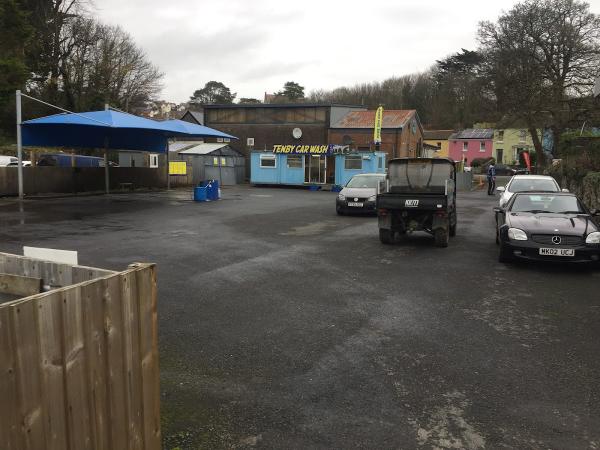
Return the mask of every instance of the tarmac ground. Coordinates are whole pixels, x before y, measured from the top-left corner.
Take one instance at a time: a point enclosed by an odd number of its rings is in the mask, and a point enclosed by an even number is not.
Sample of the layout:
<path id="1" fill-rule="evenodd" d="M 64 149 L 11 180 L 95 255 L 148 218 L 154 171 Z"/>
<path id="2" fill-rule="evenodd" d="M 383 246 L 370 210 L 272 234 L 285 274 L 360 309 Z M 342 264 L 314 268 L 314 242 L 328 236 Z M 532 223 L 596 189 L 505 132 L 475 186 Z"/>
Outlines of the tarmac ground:
<path id="1" fill-rule="evenodd" d="M 389 247 L 379 243 L 375 217 L 336 216 L 335 193 L 290 189 L 241 186 L 223 189 L 222 201 L 194 204 L 189 190 L 33 200 L 18 203 L 0 200 L 0 251 L 22 254 L 22 245 L 78 250 L 80 264 L 118 270 L 133 262 L 157 262 L 159 290 L 159 342 L 161 359 L 162 429 L 165 448 L 380 449 L 440 448 L 599 449 L 600 441 L 600 270 L 583 266 L 498 263 L 492 209 L 498 199 L 479 191 L 458 194 L 459 230 L 446 249 L 434 247 L 432 237 L 418 232 Z"/>

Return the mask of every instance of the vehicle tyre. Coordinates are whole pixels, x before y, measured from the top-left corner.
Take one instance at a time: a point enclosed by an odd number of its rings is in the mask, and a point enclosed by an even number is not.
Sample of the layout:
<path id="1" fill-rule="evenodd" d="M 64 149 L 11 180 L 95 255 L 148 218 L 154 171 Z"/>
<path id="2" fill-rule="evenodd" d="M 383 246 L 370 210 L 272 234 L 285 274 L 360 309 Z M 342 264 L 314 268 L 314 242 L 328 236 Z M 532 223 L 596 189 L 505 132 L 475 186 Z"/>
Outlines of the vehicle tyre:
<path id="1" fill-rule="evenodd" d="M 394 233 L 392 230 L 386 229 L 381 229 L 380 227 L 379 232 L 379 238 L 382 244 L 391 244 L 393 241 Z"/>
<path id="2" fill-rule="evenodd" d="M 504 246 L 500 246 L 498 261 L 502 263 L 510 263 L 513 259 L 511 252 L 503 247 Z"/>
<path id="3" fill-rule="evenodd" d="M 435 245 L 438 247 L 446 247 L 448 246 L 449 236 L 449 227 L 445 229 L 441 228 L 436 229 L 434 232 Z"/>

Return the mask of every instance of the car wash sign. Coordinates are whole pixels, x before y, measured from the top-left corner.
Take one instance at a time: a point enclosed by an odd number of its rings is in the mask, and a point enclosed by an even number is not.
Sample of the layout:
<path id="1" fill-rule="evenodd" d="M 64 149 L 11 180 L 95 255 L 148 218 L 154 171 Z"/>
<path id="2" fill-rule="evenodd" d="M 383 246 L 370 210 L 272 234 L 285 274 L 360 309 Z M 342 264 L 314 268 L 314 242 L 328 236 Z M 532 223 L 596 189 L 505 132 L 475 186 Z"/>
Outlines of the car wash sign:
<path id="1" fill-rule="evenodd" d="M 306 154 L 323 155 L 332 154 L 334 149 L 334 145 L 274 145 L 273 150 L 274 153 L 285 154 Z"/>

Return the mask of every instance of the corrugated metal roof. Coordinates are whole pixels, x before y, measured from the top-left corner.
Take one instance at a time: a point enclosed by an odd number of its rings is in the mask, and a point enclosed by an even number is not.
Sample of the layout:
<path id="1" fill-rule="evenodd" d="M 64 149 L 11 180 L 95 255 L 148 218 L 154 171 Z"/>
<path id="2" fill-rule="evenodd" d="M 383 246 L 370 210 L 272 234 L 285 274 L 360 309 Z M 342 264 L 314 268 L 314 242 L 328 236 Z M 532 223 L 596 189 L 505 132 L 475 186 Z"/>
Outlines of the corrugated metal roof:
<path id="1" fill-rule="evenodd" d="M 354 129 L 359 128 L 373 128 L 374 126 L 376 111 L 372 110 L 367 111 L 351 111 L 331 127 L 334 128 L 350 128 Z M 382 128 L 402 128 L 408 121 L 412 117 L 416 115 L 416 110 L 384 110 L 382 125 Z"/>
<path id="2" fill-rule="evenodd" d="M 494 129 L 465 129 L 454 134 L 449 137 L 452 139 L 493 139 L 494 133 Z"/>
<path id="3" fill-rule="evenodd" d="M 179 154 L 190 155 L 204 155 L 209 154 L 215 151 L 227 146 L 227 143 L 200 143 L 184 150 L 178 152 Z"/>
<path id="4" fill-rule="evenodd" d="M 454 132 L 455 134 L 455 130 L 424 130 L 424 133 L 423 138 L 426 140 L 447 140 Z"/>

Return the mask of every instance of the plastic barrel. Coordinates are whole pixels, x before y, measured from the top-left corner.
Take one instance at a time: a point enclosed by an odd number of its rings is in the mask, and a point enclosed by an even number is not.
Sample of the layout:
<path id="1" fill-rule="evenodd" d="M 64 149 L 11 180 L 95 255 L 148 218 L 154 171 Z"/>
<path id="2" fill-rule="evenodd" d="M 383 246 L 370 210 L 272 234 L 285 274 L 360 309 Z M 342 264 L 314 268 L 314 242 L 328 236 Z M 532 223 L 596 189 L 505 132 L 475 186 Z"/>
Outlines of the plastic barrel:
<path id="1" fill-rule="evenodd" d="M 199 186 L 194 188 L 194 201 L 199 202 L 203 202 L 207 201 L 207 187 L 205 186 Z"/>
<path id="2" fill-rule="evenodd" d="M 218 192 L 219 190 L 219 182 L 216 180 L 210 180 L 210 187 L 208 192 L 208 196 L 209 200 L 218 200 L 219 196 Z"/>

